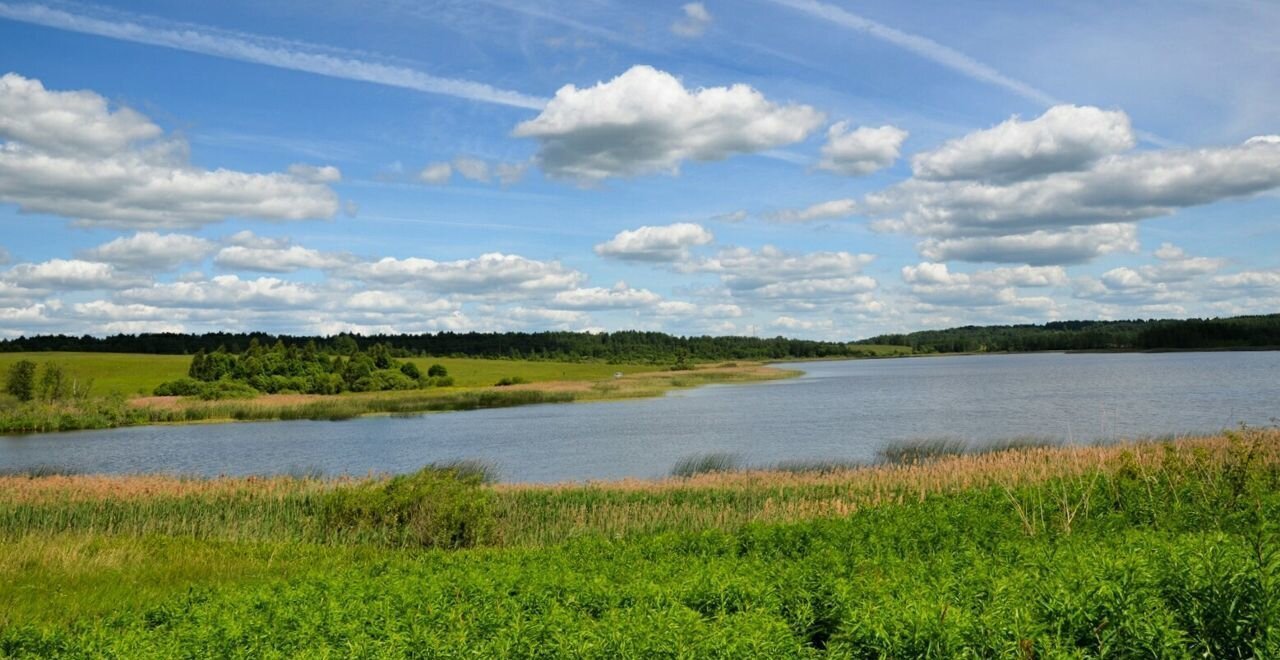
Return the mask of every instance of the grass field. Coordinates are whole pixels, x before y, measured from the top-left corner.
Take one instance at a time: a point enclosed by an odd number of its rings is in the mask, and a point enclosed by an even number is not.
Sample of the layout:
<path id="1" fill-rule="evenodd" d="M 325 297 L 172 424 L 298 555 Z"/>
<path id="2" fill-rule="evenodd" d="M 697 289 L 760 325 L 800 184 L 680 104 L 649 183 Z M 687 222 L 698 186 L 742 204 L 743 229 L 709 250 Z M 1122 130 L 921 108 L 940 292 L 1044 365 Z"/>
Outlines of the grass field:
<path id="1" fill-rule="evenodd" d="M 0 374 L 5 374 L 12 363 L 25 359 L 41 364 L 51 362 L 61 365 L 72 379 L 93 379 L 93 394 L 104 395 L 116 392 L 129 396 L 149 395 L 160 383 L 185 376 L 191 360 L 190 356 L 136 354 L 38 352 L 0 353 Z M 456 386 L 463 387 L 491 386 L 504 377 L 518 376 L 530 382 L 541 382 L 557 380 L 597 380 L 611 377 L 616 371 L 626 374 L 656 370 L 654 365 L 614 365 L 599 363 L 577 363 L 459 358 L 413 358 L 406 360 L 416 364 L 424 373 L 431 364 L 443 364 L 455 379 Z"/>
<path id="2" fill-rule="evenodd" d="M 30 360 L 40 365 L 51 362 L 62 366 L 70 379 L 91 379 L 93 383 L 92 394 L 103 395 L 118 393 L 127 396 L 149 395 L 159 383 L 185 376 L 191 360 L 190 356 L 134 354 L 48 352 L 20 352 L 16 353 L 0 353 L 0 377 L 7 373 L 10 366 L 19 360 Z"/>
<path id="3" fill-rule="evenodd" d="M 1280 654 L 1280 431 L 1248 430 L 1223 436 L 1105 447 L 1025 448 L 897 465 L 782 472 L 734 471 L 659 481 L 556 486 L 486 485 L 470 466 L 441 467 L 390 480 L 245 479 L 185 480 L 166 477 L 0 476 L 0 655 L 164 657 L 182 656 L 655 657 L 1259 657 Z"/>
<path id="4" fill-rule="evenodd" d="M 657 396 L 669 390 L 712 383 L 750 382 L 795 376 L 800 372 L 751 364 L 700 365 L 696 369 L 655 371 L 654 365 L 616 365 L 469 359 L 415 359 L 423 368 L 439 362 L 456 375 L 454 386 L 406 390 L 324 395 L 281 394 L 207 401 L 196 397 L 148 397 L 149 389 L 126 400 L 101 395 L 75 401 L 22 403 L 0 393 L 0 432 L 49 432 L 151 424 L 312 419 L 337 420 L 372 414 L 400 414 L 465 410 L 523 405 Z M 145 383 L 159 379 L 160 367 L 169 368 L 169 357 L 46 353 L 45 359 L 63 364 L 72 379 L 114 368 L 113 382 Z M 497 387 L 497 381 L 517 377 L 521 384 Z M 35 354 L 11 354 L 10 362 Z M 95 391 L 104 388 L 95 380 Z"/>

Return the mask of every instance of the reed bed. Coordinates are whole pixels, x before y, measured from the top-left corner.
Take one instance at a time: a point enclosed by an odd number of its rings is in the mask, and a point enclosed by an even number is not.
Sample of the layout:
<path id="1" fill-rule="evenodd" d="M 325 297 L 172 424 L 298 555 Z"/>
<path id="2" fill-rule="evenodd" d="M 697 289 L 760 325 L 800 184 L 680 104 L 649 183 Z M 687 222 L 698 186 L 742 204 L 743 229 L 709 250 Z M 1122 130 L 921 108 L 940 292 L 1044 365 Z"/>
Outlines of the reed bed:
<path id="1" fill-rule="evenodd" d="M 867 508 L 922 501 L 935 496 L 993 488 L 1010 490 L 1055 480 L 1073 482 L 1124 471 L 1166 475 L 1193 464 L 1206 475 L 1223 469 L 1244 442 L 1264 465 L 1280 465 L 1280 430 L 1251 430 L 1219 436 L 1185 438 L 1174 441 L 1138 441 L 1106 446 L 1031 447 L 929 459 L 910 464 L 880 464 L 854 467 L 835 465 L 816 470 L 732 470 L 729 461 L 691 471 L 689 476 L 661 479 L 543 485 L 486 483 L 487 476 L 476 480 L 476 496 L 492 497 L 492 532 L 482 543 L 505 546 L 552 545 L 581 536 L 622 537 L 672 531 L 730 530 L 756 523 L 782 523 L 844 516 Z M 257 477 L 204 479 L 158 476 L 55 475 L 42 477 L 0 476 L 0 537 L 67 532 L 134 535 L 160 534 L 209 539 L 291 540 L 341 544 L 380 538 L 377 531 L 334 530 L 325 523 L 324 512 L 335 493 L 387 483 L 390 477 L 336 478 Z"/>

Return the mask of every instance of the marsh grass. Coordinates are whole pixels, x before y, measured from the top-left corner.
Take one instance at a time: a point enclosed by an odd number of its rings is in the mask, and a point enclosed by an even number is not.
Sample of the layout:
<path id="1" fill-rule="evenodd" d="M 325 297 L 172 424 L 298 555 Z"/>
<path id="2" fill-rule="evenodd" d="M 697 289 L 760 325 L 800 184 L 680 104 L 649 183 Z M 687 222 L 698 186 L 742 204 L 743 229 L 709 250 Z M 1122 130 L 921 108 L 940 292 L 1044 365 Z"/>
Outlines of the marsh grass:
<path id="1" fill-rule="evenodd" d="M 690 477 L 705 474 L 734 471 L 740 469 L 743 461 L 739 455 L 731 453 L 703 453 L 684 457 L 678 460 L 671 470 L 670 475 L 674 477 Z"/>

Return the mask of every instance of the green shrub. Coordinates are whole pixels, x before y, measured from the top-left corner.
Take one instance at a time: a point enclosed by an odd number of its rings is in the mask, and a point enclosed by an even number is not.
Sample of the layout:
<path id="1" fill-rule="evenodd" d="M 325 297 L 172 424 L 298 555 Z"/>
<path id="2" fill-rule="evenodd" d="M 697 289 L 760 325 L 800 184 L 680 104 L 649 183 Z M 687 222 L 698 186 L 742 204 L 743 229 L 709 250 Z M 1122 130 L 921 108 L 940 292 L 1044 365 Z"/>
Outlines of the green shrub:
<path id="1" fill-rule="evenodd" d="M 472 463 L 449 466 L 429 466 L 412 474 L 393 477 L 385 481 L 333 490 L 322 506 L 327 530 L 334 534 L 376 538 L 391 544 L 429 548 L 460 548 L 476 546 L 488 540 L 494 529 L 496 520 L 492 491 L 481 487 L 490 479 L 487 471 Z"/>
<path id="2" fill-rule="evenodd" d="M 514 385 L 525 384 L 529 382 L 527 379 L 521 376 L 511 376 L 509 377 L 505 377 L 499 380 L 495 385 L 496 386 L 501 387 Z"/>
<path id="3" fill-rule="evenodd" d="M 36 381 L 36 364 L 29 360 L 21 360 L 11 365 L 7 374 L 6 391 L 20 401 L 25 402 L 30 401 L 35 397 Z"/>
<path id="4" fill-rule="evenodd" d="M 163 382 L 154 389 L 153 394 L 156 396 L 198 396 L 204 391 L 205 383 L 188 377 L 171 381 Z"/>

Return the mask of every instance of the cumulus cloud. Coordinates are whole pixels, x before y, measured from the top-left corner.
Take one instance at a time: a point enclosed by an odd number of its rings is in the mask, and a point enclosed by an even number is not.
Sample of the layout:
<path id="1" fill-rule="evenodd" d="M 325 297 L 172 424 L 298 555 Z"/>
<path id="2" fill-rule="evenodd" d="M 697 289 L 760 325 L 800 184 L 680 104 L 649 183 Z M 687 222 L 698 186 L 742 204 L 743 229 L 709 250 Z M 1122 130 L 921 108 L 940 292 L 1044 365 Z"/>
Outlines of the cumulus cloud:
<path id="1" fill-rule="evenodd" d="M 216 249 L 216 245 L 211 241 L 194 236 L 182 234 L 162 234 L 155 232 L 145 231 L 126 237 L 120 237 L 98 246 L 81 252 L 80 256 L 91 261 L 103 262 L 130 269 L 171 270 L 182 264 L 201 261 Z"/>
<path id="2" fill-rule="evenodd" d="M 624 282 L 619 282 L 612 288 L 595 287 L 575 289 L 558 293 L 552 298 L 552 306 L 580 310 L 593 310 L 646 307 L 654 305 L 661 301 L 661 296 L 649 290 L 632 288 Z"/>
<path id="3" fill-rule="evenodd" d="M 214 264 L 229 270 L 248 270 L 260 272 L 291 272 L 305 269 L 334 270 L 353 262 L 356 258 L 344 253 L 324 252 L 314 249 L 288 244 L 287 240 L 273 239 L 262 239 L 248 235 L 239 234 L 239 242 L 248 244 L 234 244 L 220 249 L 214 257 Z"/>
<path id="4" fill-rule="evenodd" d="M 1081 170 L 1102 157 L 1127 151 L 1136 144 L 1128 116 L 1124 113 L 1085 106 L 1059 105 L 1051 108 L 1035 120 L 1023 121 L 1016 116 L 992 128 L 975 132 L 948 142 L 938 149 L 917 155 L 911 160 L 915 177 L 932 180 L 982 180 L 1019 181 L 1049 173 Z"/>
<path id="5" fill-rule="evenodd" d="M 335 168 L 294 167 L 290 173 L 257 174 L 224 169 L 207 170 L 189 164 L 186 143 L 177 137 L 164 137 L 161 130 L 141 114 L 126 108 L 112 110 L 104 98 L 89 91 L 62 92 L 46 90 L 40 81 L 10 73 L 0 78 L 0 168 L 0 200 L 16 204 L 22 212 L 52 214 L 75 219 L 78 223 L 138 228 L 193 227 L 233 217 L 291 220 L 334 216 L 338 207 L 336 195 L 324 184 L 339 176 Z"/>
<path id="6" fill-rule="evenodd" d="M 702 2 L 693 2 L 682 5 L 683 16 L 671 24 L 671 31 L 678 36 L 689 38 L 695 38 L 701 36 L 711 24 L 713 17 Z"/>
<path id="7" fill-rule="evenodd" d="M 688 258 L 690 248 L 710 244 L 714 239 L 713 234 L 700 225 L 691 223 L 677 223 L 663 226 L 643 226 L 634 230 L 624 230 L 609 240 L 594 247 L 595 253 L 601 256 L 626 260 L 660 262 L 673 262 Z"/>
<path id="8" fill-rule="evenodd" d="M 160 283 L 147 287 L 140 287 L 123 290 L 118 294 L 122 300 L 160 307 L 207 307 L 231 310 L 240 309 L 276 309 L 308 306 L 320 300 L 320 294 L 308 285 L 267 276 L 254 279 L 242 279 L 235 275 L 221 275 L 204 281 Z"/>
<path id="9" fill-rule="evenodd" d="M 1136 252 L 1139 248 L 1136 225 L 1128 223 L 1116 223 L 1070 228 L 1058 231 L 1039 230 L 1027 233 L 998 236 L 983 236 L 962 238 L 928 239 L 920 244 L 921 254 L 928 259 L 939 261 L 995 262 L 999 263 L 1024 262 L 1031 265 L 1072 264 L 1084 263 L 1102 255 L 1127 252 Z"/>
<path id="10" fill-rule="evenodd" d="M 587 182 L 662 172 L 675 174 L 684 160 L 715 161 L 737 154 L 757 152 L 804 140 L 823 120 L 823 114 L 806 105 L 780 105 L 765 98 L 760 92 L 744 84 L 689 90 L 673 75 L 648 66 L 635 66 L 612 80 L 587 88 L 564 85 L 537 118 L 520 123 L 512 134 L 540 142 L 536 161 L 550 176 Z"/>
<path id="11" fill-rule="evenodd" d="M 449 182 L 452 176 L 453 170 L 452 166 L 447 162 L 437 162 L 429 164 L 419 172 L 418 177 L 421 182 L 431 185 L 442 185 Z"/>
<path id="12" fill-rule="evenodd" d="M 1018 287 L 1057 287 L 1068 283 L 1067 275 L 1061 267 L 1037 267 L 1025 266 L 964 273 L 952 272 L 947 264 L 925 262 L 902 267 L 902 278 L 910 287 L 910 292 L 915 299 L 929 305 L 961 307 L 983 307 L 1004 306 L 1028 308 L 1052 308 L 1055 304 L 1051 298 L 1044 296 L 1020 297 L 1017 291 Z"/>
<path id="13" fill-rule="evenodd" d="M 13 266 L 0 276 L 4 280 L 19 287 L 30 289 L 79 290 L 112 289 L 138 285 L 143 279 L 137 276 L 123 274 L 110 264 L 76 259 L 64 259 L 56 258 L 44 262 L 36 263 L 23 263 Z"/>
<path id="14" fill-rule="evenodd" d="M 487 253 L 476 258 L 444 262 L 415 257 L 401 259 L 390 257 L 367 263 L 356 264 L 345 271 L 352 276 L 366 282 L 406 286 L 439 292 L 478 295 L 503 295 L 564 290 L 577 287 L 585 280 L 585 274 L 566 267 L 556 261 L 538 261 L 519 256 L 499 253 Z"/>
<path id="15" fill-rule="evenodd" d="M 875 258 L 871 255 L 835 252 L 790 253 L 767 245 L 757 251 L 746 248 L 727 248 L 711 258 L 693 260 L 680 265 L 680 269 L 689 272 L 715 273 L 734 296 L 790 301 L 840 298 L 873 290 L 878 285 L 873 278 L 861 274 L 861 269 Z"/>
<path id="16" fill-rule="evenodd" d="M 821 158 L 818 168 L 850 176 L 862 176 L 890 166 L 898 159 L 902 144 L 908 136 L 908 131 L 889 125 L 877 127 L 861 127 L 850 131 L 847 122 L 839 122 L 828 128 L 827 141 L 821 149 Z"/>
<path id="17" fill-rule="evenodd" d="M 1134 249 L 1131 223 L 1222 200 L 1245 197 L 1280 187 L 1280 142 L 1256 140 L 1228 147 L 1111 153 L 1127 144 L 1122 116 L 1094 109 L 1071 108 L 1071 113 L 1094 117 L 1103 128 L 1084 133 L 1067 121 L 1040 122 L 1054 112 L 1031 122 L 1015 122 L 970 136 L 917 159 L 917 177 L 867 196 L 858 208 L 876 218 L 873 229 L 916 234 L 926 240 L 920 245 L 926 257 L 1036 263 L 1072 263 L 1109 253 Z M 1007 149 L 1000 139 L 1022 138 L 1032 134 L 1036 149 Z M 1025 257 L 1018 253 L 1019 246 L 1031 250 Z"/>

